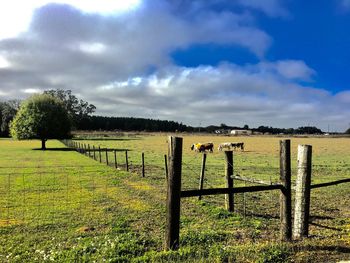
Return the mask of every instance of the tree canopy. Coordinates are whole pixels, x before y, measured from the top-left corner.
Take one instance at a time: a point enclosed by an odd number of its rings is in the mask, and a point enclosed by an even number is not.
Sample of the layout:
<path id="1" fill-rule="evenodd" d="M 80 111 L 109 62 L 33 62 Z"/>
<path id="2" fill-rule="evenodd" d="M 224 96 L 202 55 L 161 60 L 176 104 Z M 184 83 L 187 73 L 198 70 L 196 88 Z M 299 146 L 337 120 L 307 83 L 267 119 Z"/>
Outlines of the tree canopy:
<path id="1" fill-rule="evenodd" d="M 9 129 L 10 123 L 13 119 L 17 112 L 19 108 L 20 102 L 19 100 L 8 100 L 10 101 L 0 102 L 0 135 L 3 136 L 9 136 Z"/>
<path id="2" fill-rule="evenodd" d="M 89 104 L 89 103 L 81 99 L 79 99 L 74 95 L 73 95 L 71 90 L 67 90 L 57 89 L 55 90 L 48 90 L 44 91 L 44 94 L 48 94 L 62 101 L 68 113 L 73 126 L 76 128 L 91 114 L 96 110 L 96 108 L 93 104 Z"/>
<path id="3" fill-rule="evenodd" d="M 46 149 L 45 142 L 49 139 L 60 139 L 68 137 L 70 133 L 71 126 L 67 110 L 66 109 L 61 101 L 48 94 L 42 94 L 40 95 L 35 95 L 24 101 L 11 124 L 10 131 L 13 138 L 20 139 L 40 139 L 42 142 L 42 149 Z"/>

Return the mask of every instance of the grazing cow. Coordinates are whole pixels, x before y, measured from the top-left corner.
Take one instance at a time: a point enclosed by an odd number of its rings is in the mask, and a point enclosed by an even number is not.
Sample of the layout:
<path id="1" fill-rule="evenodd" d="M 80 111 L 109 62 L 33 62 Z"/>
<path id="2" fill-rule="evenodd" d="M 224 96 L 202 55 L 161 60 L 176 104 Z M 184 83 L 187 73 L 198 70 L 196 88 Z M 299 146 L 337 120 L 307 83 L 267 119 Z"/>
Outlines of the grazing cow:
<path id="1" fill-rule="evenodd" d="M 242 142 L 239 143 L 235 142 L 233 143 L 227 142 L 225 143 L 221 143 L 218 148 L 219 151 L 226 150 L 236 150 L 236 148 L 240 148 L 243 152 L 244 150 L 244 143 Z"/>
<path id="2" fill-rule="evenodd" d="M 230 150 L 232 146 L 232 143 L 226 142 L 227 143 L 223 143 L 219 144 L 218 149 L 218 151 L 221 151 L 225 149 Z"/>
<path id="3" fill-rule="evenodd" d="M 204 152 L 206 151 L 213 152 L 214 144 L 212 143 L 195 143 L 197 144 L 192 144 L 191 149 L 192 150 L 196 151 L 197 152 Z"/>

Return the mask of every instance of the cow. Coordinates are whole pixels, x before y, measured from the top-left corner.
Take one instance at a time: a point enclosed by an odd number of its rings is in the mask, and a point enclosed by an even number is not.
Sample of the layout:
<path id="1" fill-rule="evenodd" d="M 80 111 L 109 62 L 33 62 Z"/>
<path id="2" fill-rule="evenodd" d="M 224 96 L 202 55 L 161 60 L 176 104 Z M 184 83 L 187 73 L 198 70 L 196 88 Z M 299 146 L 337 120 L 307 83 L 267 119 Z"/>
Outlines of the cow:
<path id="1" fill-rule="evenodd" d="M 213 152 L 214 144 L 212 143 L 195 143 L 197 144 L 192 144 L 191 149 L 192 150 L 196 151 L 197 152 L 204 152 L 206 151 Z"/>
<path id="2" fill-rule="evenodd" d="M 228 142 L 224 142 L 226 143 L 222 143 L 218 146 L 218 150 L 221 151 L 226 150 L 230 151 L 228 150 L 236 150 L 236 148 L 240 148 L 243 152 L 244 150 L 244 143 L 242 142 L 239 143 L 235 142 L 234 143 Z"/>

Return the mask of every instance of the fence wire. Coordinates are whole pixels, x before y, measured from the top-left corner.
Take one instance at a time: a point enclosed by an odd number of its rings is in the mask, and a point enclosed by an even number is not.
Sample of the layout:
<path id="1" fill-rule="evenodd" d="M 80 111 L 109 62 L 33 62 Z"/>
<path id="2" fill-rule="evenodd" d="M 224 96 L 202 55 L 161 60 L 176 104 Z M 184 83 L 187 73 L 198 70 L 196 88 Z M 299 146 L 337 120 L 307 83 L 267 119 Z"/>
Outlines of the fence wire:
<path id="1" fill-rule="evenodd" d="M 61 141 L 67 146 L 85 155 L 96 162 L 88 165 L 68 165 L 58 159 L 54 166 L 41 161 L 41 166 L 30 166 L 25 163 L 20 167 L 12 166 L 0 167 L 0 226 L 52 225 L 59 226 L 66 224 L 86 222 L 86 223 L 99 225 L 104 222 L 96 222 L 98 215 L 103 214 L 106 222 L 113 219 L 114 207 L 118 205 L 117 194 L 117 188 L 115 182 L 118 178 L 108 175 L 100 174 L 96 163 L 100 162 L 106 164 L 108 159 L 108 165 L 116 169 L 127 170 L 141 176 L 143 168 L 147 177 L 151 177 L 156 185 L 162 187 L 166 184 L 164 154 L 145 154 L 145 166 L 142 168 L 141 152 L 133 151 L 126 149 L 112 149 L 106 150 L 99 145 L 90 146 L 90 151 L 85 148 L 78 148 L 75 141 Z M 241 214 L 268 217 L 278 217 L 279 212 L 278 191 L 237 194 L 234 195 L 235 210 Z M 208 154 L 205 167 L 204 188 L 225 187 L 225 161 L 223 156 Z M 202 154 L 193 154 L 183 159 L 182 172 L 183 176 L 182 189 L 198 189 L 202 163 Z M 279 167 L 239 165 L 233 165 L 234 174 L 251 178 L 257 178 L 274 183 L 279 180 Z M 332 179 L 344 179 L 344 177 L 335 175 L 337 172 L 344 174 L 350 170 L 350 165 L 338 165 L 335 169 L 320 165 L 313 165 L 313 175 L 318 181 L 329 180 L 329 175 L 332 175 Z M 224 207 L 224 195 L 218 196 L 206 196 L 201 200 L 217 206 Z M 234 180 L 235 186 L 251 186 L 253 183 Z M 292 167 L 292 174 L 296 174 L 296 168 Z M 99 146 L 101 150 L 101 156 L 98 150 Z M 11 173 L 5 172 L 11 169 Z M 95 152 L 91 151 L 95 147 Z"/>

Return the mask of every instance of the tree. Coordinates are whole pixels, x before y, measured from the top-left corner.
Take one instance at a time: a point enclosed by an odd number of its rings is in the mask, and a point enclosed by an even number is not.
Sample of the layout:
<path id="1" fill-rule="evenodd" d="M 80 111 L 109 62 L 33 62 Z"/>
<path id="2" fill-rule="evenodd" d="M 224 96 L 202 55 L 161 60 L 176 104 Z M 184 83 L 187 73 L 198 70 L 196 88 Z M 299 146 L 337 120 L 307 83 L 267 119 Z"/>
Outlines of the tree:
<path id="1" fill-rule="evenodd" d="M 348 128 L 345 132 L 345 134 L 350 134 L 350 128 Z"/>
<path id="2" fill-rule="evenodd" d="M 10 132 L 12 136 L 17 139 L 40 139 L 42 143 L 42 150 L 46 150 L 46 141 L 49 139 L 60 139 L 67 138 L 70 133 L 71 124 L 69 118 L 68 113 L 61 101 L 47 94 L 43 94 L 39 95 L 35 95 L 27 99 L 21 106 L 10 126 Z"/>
<path id="3" fill-rule="evenodd" d="M 13 119 L 17 112 L 19 108 L 20 102 L 19 100 L 11 100 L 4 102 L 0 102 L 0 134 L 3 136 L 9 136 L 9 127 L 10 123 Z"/>
<path id="4" fill-rule="evenodd" d="M 55 90 L 50 90 L 44 91 L 44 94 L 48 94 L 56 98 L 60 99 L 63 103 L 68 113 L 73 125 L 75 128 L 79 127 L 82 122 L 86 119 L 87 119 L 89 115 L 95 112 L 96 107 L 92 104 L 90 104 L 87 102 L 83 100 L 79 99 L 74 95 L 73 95 L 71 90 L 67 90 L 57 89 Z"/>

